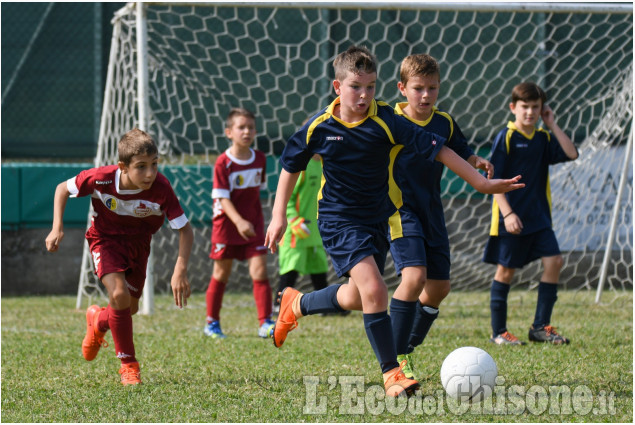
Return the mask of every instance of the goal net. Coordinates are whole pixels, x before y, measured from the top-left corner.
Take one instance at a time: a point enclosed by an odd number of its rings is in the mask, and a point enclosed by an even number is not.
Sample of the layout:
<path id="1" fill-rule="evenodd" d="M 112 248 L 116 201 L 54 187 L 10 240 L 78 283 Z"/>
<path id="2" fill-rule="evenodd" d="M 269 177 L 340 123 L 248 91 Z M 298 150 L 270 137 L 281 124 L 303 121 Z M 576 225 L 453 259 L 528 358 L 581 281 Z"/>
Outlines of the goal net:
<path id="1" fill-rule="evenodd" d="M 332 60 L 351 44 L 363 44 L 373 51 L 379 62 L 377 98 L 392 104 L 403 100 L 397 89 L 400 62 L 407 54 L 428 52 L 440 62 L 442 83 L 438 106 L 454 116 L 476 153 L 488 159 L 493 137 L 512 118 L 507 107 L 512 86 L 524 80 L 533 80 L 545 89 L 559 125 L 569 134 L 581 153 L 577 161 L 551 168 L 554 226 L 566 261 L 560 282 L 568 289 L 597 289 L 603 273 L 606 289 L 632 289 L 632 163 L 630 156 L 632 135 L 633 21 L 631 4 L 549 3 L 473 3 L 297 3 L 236 3 L 160 3 L 128 4 L 113 17 L 113 34 L 96 165 L 116 162 L 116 144 L 123 134 L 136 126 L 146 130 L 158 141 L 161 158 L 160 171 L 170 179 L 194 228 L 195 240 L 188 273 L 194 291 L 204 291 L 214 266 L 209 258 L 212 210 L 211 193 L 214 159 L 230 145 L 224 134 L 224 120 L 231 107 L 244 107 L 256 113 L 258 135 L 254 146 L 268 155 L 267 190 L 261 192 L 267 224 L 280 169 L 278 159 L 289 136 L 308 118 L 334 99 Z M 451 243 L 453 289 L 483 289 L 489 287 L 495 267 L 480 262 L 490 226 L 491 197 L 477 193 L 451 172 L 445 172 L 442 191 Z M 157 292 L 167 292 L 178 249 L 178 233 L 165 226 L 153 238 L 150 274 Z M 76 306 L 86 298 L 103 294 L 94 275 L 89 252 L 85 249 Z M 251 285 L 246 264 L 236 261 L 229 286 L 233 289 L 248 289 Z M 519 272 L 513 284 L 536 285 L 541 265 L 537 262 Z M 268 255 L 268 273 L 273 286 L 277 285 L 278 256 Z M 391 288 L 399 282 L 389 257 L 385 278 Z M 297 286 L 310 289 L 307 278 Z M 338 280 L 331 269 L 329 283 Z"/>

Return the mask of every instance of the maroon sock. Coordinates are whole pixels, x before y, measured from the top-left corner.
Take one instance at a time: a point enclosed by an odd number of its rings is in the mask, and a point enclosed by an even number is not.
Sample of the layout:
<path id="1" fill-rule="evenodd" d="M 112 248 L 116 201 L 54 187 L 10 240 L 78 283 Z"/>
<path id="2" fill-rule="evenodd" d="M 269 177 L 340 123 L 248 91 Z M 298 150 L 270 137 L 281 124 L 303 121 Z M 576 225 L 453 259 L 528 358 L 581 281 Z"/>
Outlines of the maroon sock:
<path id="1" fill-rule="evenodd" d="M 133 340 L 133 326 L 130 308 L 120 310 L 110 309 L 109 324 L 111 330 L 117 356 L 121 361 L 122 364 L 136 362 L 135 352 Z"/>
<path id="2" fill-rule="evenodd" d="M 209 323 L 213 320 L 220 320 L 220 312 L 222 305 L 223 296 L 225 291 L 226 282 L 222 282 L 217 280 L 212 277 L 209 284 L 206 294 L 207 316 L 207 322 Z"/>
<path id="3" fill-rule="evenodd" d="M 111 314 L 112 309 L 110 305 L 106 305 L 108 306 L 106 308 L 101 310 L 98 316 L 98 321 L 97 326 L 99 331 L 101 332 L 105 332 L 109 330 L 110 329 L 109 322 L 110 312 Z"/>
<path id="4" fill-rule="evenodd" d="M 268 280 L 253 280 L 253 294 L 255 302 L 257 308 L 258 318 L 260 325 L 267 319 L 271 318 L 272 308 L 272 299 L 271 288 Z"/>

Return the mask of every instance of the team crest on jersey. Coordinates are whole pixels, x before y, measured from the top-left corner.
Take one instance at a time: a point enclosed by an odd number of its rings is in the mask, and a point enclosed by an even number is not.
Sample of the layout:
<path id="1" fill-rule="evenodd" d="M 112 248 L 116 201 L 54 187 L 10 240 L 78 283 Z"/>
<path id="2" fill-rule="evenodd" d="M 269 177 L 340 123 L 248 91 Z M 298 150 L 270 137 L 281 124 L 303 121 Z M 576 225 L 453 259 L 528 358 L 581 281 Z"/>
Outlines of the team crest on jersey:
<path id="1" fill-rule="evenodd" d="M 152 212 L 151 208 L 147 207 L 143 202 L 140 202 L 134 209 L 134 214 L 139 217 L 145 217 L 151 214 Z"/>
<path id="2" fill-rule="evenodd" d="M 110 197 L 105 200 L 105 204 L 109 210 L 114 211 L 117 209 L 117 200 L 114 198 Z"/>
<path id="3" fill-rule="evenodd" d="M 242 175 L 238 174 L 235 178 L 235 184 L 237 187 L 241 187 L 244 183 L 245 182 L 245 178 Z"/>

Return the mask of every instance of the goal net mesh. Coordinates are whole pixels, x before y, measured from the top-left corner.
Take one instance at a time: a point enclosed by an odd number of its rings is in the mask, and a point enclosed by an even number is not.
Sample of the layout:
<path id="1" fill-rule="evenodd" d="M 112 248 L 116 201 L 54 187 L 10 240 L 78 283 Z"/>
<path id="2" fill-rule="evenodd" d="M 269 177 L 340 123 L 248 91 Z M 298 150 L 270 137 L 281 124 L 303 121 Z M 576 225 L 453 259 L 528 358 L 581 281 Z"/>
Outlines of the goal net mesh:
<path id="1" fill-rule="evenodd" d="M 148 131 L 159 144 L 161 159 L 160 169 L 171 181 L 194 228 L 195 238 L 188 274 L 194 291 L 206 290 L 214 262 L 209 258 L 212 208 L 211 193 L 214 159 L 230 145 L 224 134 L 224 120 L 231 107 L 244 107 L 256 113 L 258 135 L 254 146 L 268 155 L 267 190 L 261 193 L 267 225 L 280 169 L 278 159 L 289 136 L 308 118 L 334 99 L 332 62 L 335 56 L 353 43 L 368 46 L 378 58 L 377 98 L 392 104 L 404 100 L 396 89 L 401 59 L 414 52 L 434 55 L 441 65 L 441 90 L 437 106 L 453 115 L 477 154 L 488 158 L 494 136 L 512 118 L 508 106 L 512 86 L 524 80 L 533 80 L 545 89 L 559 124 L 580 150 L 579 160 L 550 168 L 554 226 L 566 262 L 560 280 L 566 289 L 596 288 L 603 256 L 610 244 L 612 254 L 605 288 L 610 289 L 632 289 L 632 165 L 626 166 L 627 183 L 621 200 L 616 199 L 632 123 L 633 11 L 613 10 L 576 12 L 556 10 L 435 10 L 433 5 L 407 6 L 356 5 L 356 9 L 335 7 L 287 7 L 211 4 L 190 6 L 147 3 L 147 51 L 143 52 L 148 68 Z M 452 255 L 451 279 L 454 290 L 489 288 L 496 267 L 480 262 L 490 226 L 491 196 L 480 195 L 446 169 L 442 190 Z M 131 4 L 116 14 L 96 166 L 116 162 L 116 145 L 123 133 L 139 125 L 136 10 Z M 170 291 L 170 279 L 178 249 L 178 232 L 164 226 L 153 238 L 154 271 L 158 293 Z M 85 249 L 80 288 L 83 297 L 100 293 L 88 254 Z M 229 288 L 249 290 L 251 283 L 245 262 L 235 262 Z M 540 278 L 541 263 L 537 261 L 518 272 L 513 283 L 534 286 Z M 278 256 L 268 255 L 268 274 L 273 287 L 277 286 Z M 614 241 L 607 241 L 614 204 L 619 201 L 619 214 Z M 391 289 L 399 282 L 389 256 L 385 278 Z M 300 289 L 312 288 L 307 277 L 298 283 Z M 329 283 L 338 281 L 331 268 Z"/>

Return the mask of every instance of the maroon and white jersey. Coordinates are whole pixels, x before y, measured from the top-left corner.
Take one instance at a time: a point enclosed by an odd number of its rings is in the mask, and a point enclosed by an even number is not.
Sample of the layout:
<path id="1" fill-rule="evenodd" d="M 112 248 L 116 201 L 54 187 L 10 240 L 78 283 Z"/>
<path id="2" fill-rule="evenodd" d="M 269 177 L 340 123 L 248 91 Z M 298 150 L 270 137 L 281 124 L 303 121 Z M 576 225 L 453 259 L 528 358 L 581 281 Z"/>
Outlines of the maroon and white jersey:
<path id="1" fill-rule="evenodd" d="M 94 211 L 92 219 L 93 224 L 89 231 L 96 236 L 117 236 L 124 235 L 128 237 L 145 236 L 149 238 L 161 227 L 167 217 L 172 228 L 179 229 L 187 224 L 188 220 L 167 178 L 159 172 L 150 189 L 146 190 L 139 189 L 131 190 L 120 189 L 120 171 L 117 165 L 111 165 L 85 170 L 67 181 L 67 187 L 72 197 L 90 196 Z"/>
<path id="2" fill-rule="evenodd" d="M 215 164 L 212 195 L 213 201 L 213 220 L 212 243 L 238 245 L 250 243 L 264 243 L 264 221 L 260 197 L 260 190 L 266 188 L 266 158 L 263 152 L 251 149 L 251 158 L 244 160 L 239 159 L 230 154 L 229 149 L 218 157 Z M 219 201 L 223 198 L 230 199 L 238 213 L 246 220 L 253 224 L 256 235 L 248 240 L 243 239 L 238 232 L 236 227 L 225 213 Z"/>

